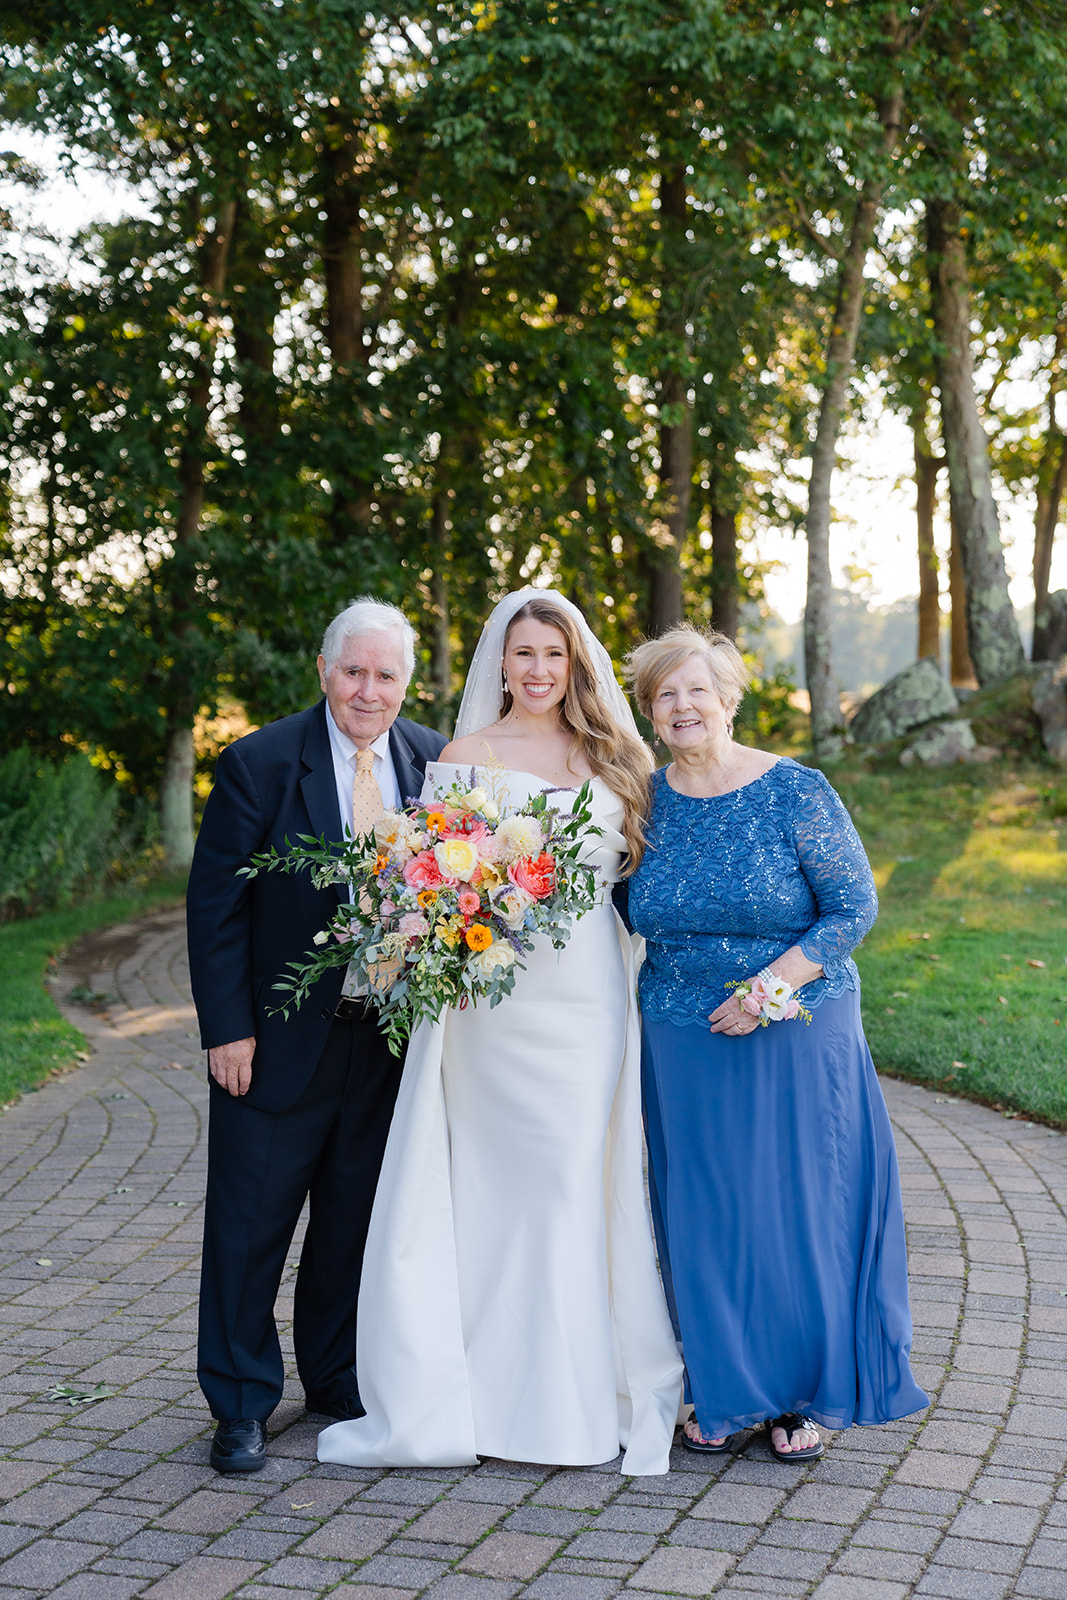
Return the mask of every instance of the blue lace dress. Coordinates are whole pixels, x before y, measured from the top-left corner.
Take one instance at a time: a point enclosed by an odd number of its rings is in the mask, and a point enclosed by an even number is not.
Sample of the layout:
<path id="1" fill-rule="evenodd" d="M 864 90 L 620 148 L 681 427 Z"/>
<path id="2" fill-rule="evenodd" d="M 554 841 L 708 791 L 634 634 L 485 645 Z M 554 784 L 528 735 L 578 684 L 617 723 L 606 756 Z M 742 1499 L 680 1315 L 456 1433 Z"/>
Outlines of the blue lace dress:
<path id="1" fill-rule="evenodd" d="M 858 974 L 850 953 L 876 920 L 877 896 L 863 848 L 842 803 L 822 774 L 784 758 L 756 780 L 728 794 L 700 800 L 673 791 L 663 770 L 654 774 L 647 852 L 630 882 L 629 917 L 648 943 L 641 979 L 644 1096 L 653 1212 L 663 1273 L 697 1418 L 706 1436 L 719 1437 L 794 1410 L 829 1428 L 884 1422 L 911 1414 L 929 1402 L 909 1371 L 911 1332 L 902 1205 L 892 1131 L 860 1020 Z M 825 972 L 800 992 L 813 1020 L 773 1023 L 740 1038 L 710 1033 L 708 1016 L 729 994 L 727 982 L 752 976 L 796 944 Z"/>

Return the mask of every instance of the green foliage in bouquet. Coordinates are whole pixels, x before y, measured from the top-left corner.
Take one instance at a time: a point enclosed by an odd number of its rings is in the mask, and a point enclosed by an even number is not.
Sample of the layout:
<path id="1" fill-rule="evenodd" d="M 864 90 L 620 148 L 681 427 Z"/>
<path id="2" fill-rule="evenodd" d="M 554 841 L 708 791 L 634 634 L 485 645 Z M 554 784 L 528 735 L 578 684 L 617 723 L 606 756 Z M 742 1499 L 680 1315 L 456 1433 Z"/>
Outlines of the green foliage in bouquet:
<path id="1" fill-rule="evenodd" d="M 274 849 L 256 856 L 240 873 L 251 879 L 261 870 L 310 871 L 316 887 L 342 886 L 351 891 L 351 902 L 340 904 L 329 926 L 316 935 L 315 949 L 272 986 L 286 998 L 276 1009 L 287 1016 L 327 970 L 351 964 L 370 991 L 394 1054 L 399 1054 L 411 1032 L 423 1020 L 436 1021 L 448 1005 L 462 1007 L 485 997 L 493 1007 L 511 991 L 536 932 L 548 936 L 557 950 L 567 943 L 573 922 L 598 902 L 596 870 L 580 860 L 584 842 L 601 831 L 591 822 L 591 790 L 587 781 L 576 794 L 572 809 L 549 804 L 551 787 L 509 813 L 501 799 L 506 783 L 504 768 L 471 768 L 469 789 L 452 788 L 427 804 L 387 813 L 370 834 L 339 844 L 303 836 L 283 853 Z"/>

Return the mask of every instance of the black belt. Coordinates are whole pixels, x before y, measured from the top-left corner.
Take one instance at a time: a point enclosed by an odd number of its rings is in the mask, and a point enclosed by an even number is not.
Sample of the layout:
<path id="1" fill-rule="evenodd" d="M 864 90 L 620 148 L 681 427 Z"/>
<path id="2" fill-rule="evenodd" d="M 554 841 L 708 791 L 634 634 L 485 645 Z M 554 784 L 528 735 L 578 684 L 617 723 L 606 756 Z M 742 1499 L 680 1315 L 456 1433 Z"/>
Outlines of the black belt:
<path id="1" fill-rule="evenodd" d="M 334 1020 L 345 1022 L 361 1021 L 371 1019 L 375 1013 L 375 1008 L 366 997 L 345 997 L 341 996 L 333 1013 Z"/>

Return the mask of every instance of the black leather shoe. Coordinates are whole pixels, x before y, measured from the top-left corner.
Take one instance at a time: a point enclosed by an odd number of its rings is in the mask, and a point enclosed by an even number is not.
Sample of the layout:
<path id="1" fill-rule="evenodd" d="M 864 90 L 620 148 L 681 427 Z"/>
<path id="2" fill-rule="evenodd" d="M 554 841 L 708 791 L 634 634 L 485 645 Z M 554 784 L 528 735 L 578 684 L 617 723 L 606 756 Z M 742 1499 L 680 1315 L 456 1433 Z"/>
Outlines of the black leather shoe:
<path id="1" fill-rule="evenodd" d="M 254 1417 L 219 1421 L 211 1447 L 210 1460 L 212 1467 L 221 1473 L 258 1472 L 267 1464 L 265 1424 Z"/>
<path id="2" fill-rule="evenodd" d="M 367 1414 L 357 1391 L 351 1393 L 339 1399 L 331 1399 L 311 1394 L 306 1394 L 305 1407 L 307 1412 L 328 1417 L 340 1421 L 359 1419 Z"/>

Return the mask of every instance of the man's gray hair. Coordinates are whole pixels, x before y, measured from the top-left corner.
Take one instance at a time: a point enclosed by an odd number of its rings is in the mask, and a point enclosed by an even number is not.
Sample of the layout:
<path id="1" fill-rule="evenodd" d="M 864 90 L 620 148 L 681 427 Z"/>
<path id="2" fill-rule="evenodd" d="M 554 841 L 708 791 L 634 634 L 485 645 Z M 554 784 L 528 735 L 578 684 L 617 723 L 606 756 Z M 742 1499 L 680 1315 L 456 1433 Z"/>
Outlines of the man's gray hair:
<path id="1" fill-rule="evenodd" d="M 402 612 L 396 607 L 368 596 L 361 596 L 352 602 L 331 621 L 324 634 L 321 651 L 327 672 L 335 664 L 347 639 L 374 633 L 394 633 L 399 636 L 402 647 L 405 675 L 405 681 L 409 681 L 414 671 L 416 634 L 412 626 Z"/>

